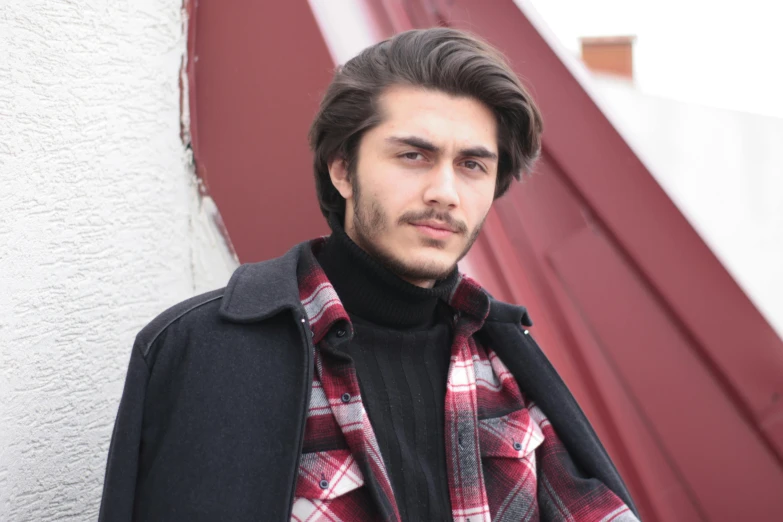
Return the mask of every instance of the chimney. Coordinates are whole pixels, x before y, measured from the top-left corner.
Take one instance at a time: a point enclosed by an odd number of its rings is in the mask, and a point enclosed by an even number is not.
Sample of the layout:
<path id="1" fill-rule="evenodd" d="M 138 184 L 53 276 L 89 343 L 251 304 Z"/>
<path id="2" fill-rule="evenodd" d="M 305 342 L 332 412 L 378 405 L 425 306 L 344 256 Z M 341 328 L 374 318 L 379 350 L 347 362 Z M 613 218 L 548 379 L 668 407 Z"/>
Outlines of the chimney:
<path id="1" fill-rule="evenodd" d="M 611 37 L 581 37 L 581 57 L 587 68 L 593 72 L 612 75 L 633 81 L 633 48 L 634 36 L 615 36 Z"/>

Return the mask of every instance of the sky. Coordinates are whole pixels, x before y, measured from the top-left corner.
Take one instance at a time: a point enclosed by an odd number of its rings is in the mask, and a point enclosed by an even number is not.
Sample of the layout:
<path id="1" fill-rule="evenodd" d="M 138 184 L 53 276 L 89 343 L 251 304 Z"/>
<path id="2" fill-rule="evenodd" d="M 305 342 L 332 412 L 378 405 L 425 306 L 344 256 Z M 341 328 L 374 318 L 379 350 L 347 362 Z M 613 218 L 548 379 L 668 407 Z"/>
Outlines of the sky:
<path id="1" fill-rule="evenodd" d="M 634 54 L 635 81 L 637 88 L 644 93 L 710 106 L 783 118 L 783 2 L 776 0 L 745 0 L 738 2 L 695 0 L 515 0 L 526 10 L 532 7 L 564 48 L 578 56 L 580 36 L 636 35 Z"/>

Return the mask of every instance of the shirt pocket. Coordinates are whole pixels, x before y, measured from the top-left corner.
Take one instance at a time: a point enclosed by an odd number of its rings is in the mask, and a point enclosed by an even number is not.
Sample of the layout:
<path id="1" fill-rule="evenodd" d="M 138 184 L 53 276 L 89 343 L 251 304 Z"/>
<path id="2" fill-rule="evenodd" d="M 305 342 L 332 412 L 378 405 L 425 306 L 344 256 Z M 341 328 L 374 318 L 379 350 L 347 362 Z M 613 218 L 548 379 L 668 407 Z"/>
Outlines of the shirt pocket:
<path id="1" fill-rule="evenodd" d="M 479 420 L 479 440 L 482 457 L 493 458 L 503 458 L 520 459 L 529 458 L 534 451 L 544 441 L 544 436 L 540 427 L 531 417 L 528 408 L 521 408 L 503 416 Z"/>
<path id="2" fill-rule="evenodd" d="M 536 450 L 543 442 L 544 436 L 540 427 L 531 417 L 526 407 L 503 416 L 479 420 L 479 441 L 482 468 L 492 521 L 519 520 L 537 520 L 537 498 Z"/>
<path id="3" fill-rule="evenodd" d="M 369 520 L 370 502 L 364 484 L 364 478 L 356 461 L 348 449 L 340 449 L 308 453 L 301 456 L 291 518 L 291 522 L 334 522 L 344 520 L 359 520 L 352 518 L 366 512 Z"/>

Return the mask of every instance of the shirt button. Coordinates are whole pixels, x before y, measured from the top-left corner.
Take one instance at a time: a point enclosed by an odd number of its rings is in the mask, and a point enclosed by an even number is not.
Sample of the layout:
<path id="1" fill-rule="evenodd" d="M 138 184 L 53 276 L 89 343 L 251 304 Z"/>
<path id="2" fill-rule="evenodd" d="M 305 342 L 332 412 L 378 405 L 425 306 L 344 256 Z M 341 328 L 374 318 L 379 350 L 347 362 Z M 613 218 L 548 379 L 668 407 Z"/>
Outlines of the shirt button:
<path id="1" fill-rule="evenodd" d="M 351 399 L 351 395 L 350 394 L 346 392 L 347 393 L 342 394 L 341 399 L 343 403 L 349 403 Z"/>
<path id="2" fill-rule="evenodd" d="M 338 329 L 336 333 L 337 337 L 343 337 L 346 335 L 346 331 L 343 329 Z"/>
<path id="3" fill-rule="evenodd" d="M 329 483 L 327 480 L 323 479 L 321 481 L 320 479 L 319 486 L 320 488 L 325 490 L 326 489 L 329 487 Z"/>
<path id="4" fill-rule="evenodd" d="M 514 450 L 519 451 L 523 450 L 522 449 L 522 444 L 519 442 L 514 442 L 513 445 Z"/>
<path id="5" fill-rule="evenodd" d="M 526 330 L 524 330 L 524 334 L 527 335 L 529 334 L 529 332 L 526 328 Z"/>

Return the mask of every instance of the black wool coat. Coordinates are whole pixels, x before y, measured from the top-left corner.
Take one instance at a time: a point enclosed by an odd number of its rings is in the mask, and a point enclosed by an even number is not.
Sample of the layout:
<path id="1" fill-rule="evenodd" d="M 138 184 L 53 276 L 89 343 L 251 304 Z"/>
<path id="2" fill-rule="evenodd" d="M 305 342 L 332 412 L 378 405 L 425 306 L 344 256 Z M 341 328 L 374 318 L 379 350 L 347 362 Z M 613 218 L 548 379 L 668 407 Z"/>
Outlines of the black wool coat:
<path id="1" fill-rule="evenodd" d="M 313 367 L 312 342 L 298 290 L 296 272 L 298 260 L 307 243 L 301 243 L 279 258 L 238 267 L 226 287 L 180 302 L 154 319 L 136 336 L 109 452 L 99 521 L 106 522 L 157 521 L 289 521 L 310 395 Z M 574 398 L 531 336 L 523 334 L 523 325 L 531 325 L 524 308 L 493 300 L 485 326 L 480 332 L 516 378 L 523 393 L 536 402 L 547 415 L 566 448 L 585 475 L 601 480 L 636 513 L 632 500 L 618 472 Z"/>

